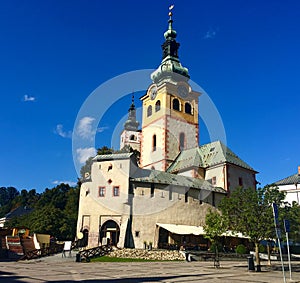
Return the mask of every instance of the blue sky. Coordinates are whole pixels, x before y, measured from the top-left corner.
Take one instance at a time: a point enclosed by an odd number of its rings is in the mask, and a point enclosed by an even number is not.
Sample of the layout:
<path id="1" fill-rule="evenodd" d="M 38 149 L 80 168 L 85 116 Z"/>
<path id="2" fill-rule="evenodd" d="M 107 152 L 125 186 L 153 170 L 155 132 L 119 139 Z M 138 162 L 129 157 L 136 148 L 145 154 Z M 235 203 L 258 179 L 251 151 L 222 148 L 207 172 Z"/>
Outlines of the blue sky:
<path id="1" fill-rule="evenodd" d="M 60 182 L 76 182 L 77 176 L 72 157 L 72 132 L 77 115 L 83 103 L 98 86 L 118 75 L 131 71 L 157 68 L 161 60 L 161 45 L 164 41 L 163 34 L 167 28 L 168 6 L 174 3 L 174 25 L 180 44 L 179 54 L 182 64 L 188 68 L 192 79 L 204 89 L 213 101 L 222 118 L 227 136 L 227 145 L 240 157 L 259 172 L 257 179 L 264 185 L 296 173 L 300 160 L 299 134 L 300 76 L 300 2 L 296 0 L 234 1 L 228 0 L 196 1 L 85 1 L 81 0 L 17 1 L 0 2 L 0 87 L 1 101 L 0 124 L 1 133 L 0 144 L 0 186 L 13 186 L 19 189 L 35 189 L 42 191 Z M 96 146 L 110 145 L 115 126 L 126 113 L 131 99 L 129 93 L 105 114 L 97 127 Z M 200 130 L 200 144 L 210 142 L 203 124 Z M 136 99 L 137 108 L 140 102 Z"/>

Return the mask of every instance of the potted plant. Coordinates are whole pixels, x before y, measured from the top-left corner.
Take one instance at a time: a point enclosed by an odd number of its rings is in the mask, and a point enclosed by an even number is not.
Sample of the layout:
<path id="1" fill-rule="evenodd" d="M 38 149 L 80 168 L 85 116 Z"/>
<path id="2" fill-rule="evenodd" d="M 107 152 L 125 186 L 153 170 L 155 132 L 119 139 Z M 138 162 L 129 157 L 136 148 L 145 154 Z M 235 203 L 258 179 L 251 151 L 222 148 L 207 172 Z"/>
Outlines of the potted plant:
<path id="1" fill-rule="evenodd" d="M 149 243 L 148 250 L 152 250 L 152 242 L 150 241 Z"/>

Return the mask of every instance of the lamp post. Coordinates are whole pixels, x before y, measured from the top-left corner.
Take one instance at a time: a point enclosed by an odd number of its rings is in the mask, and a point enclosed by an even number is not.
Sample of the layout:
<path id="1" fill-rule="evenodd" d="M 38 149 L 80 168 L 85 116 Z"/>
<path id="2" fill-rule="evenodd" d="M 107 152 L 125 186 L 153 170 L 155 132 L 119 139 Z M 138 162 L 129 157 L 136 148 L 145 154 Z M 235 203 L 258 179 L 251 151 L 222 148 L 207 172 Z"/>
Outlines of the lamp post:
<path id="1" fill-rule="evenodd" d="M 298 181 L 295 182 L 295 186 L 297 198 L 297 202 L 300 206 L 298 191 L 297 187 L 299 180 L 300 176 L 298 174 Z"/>

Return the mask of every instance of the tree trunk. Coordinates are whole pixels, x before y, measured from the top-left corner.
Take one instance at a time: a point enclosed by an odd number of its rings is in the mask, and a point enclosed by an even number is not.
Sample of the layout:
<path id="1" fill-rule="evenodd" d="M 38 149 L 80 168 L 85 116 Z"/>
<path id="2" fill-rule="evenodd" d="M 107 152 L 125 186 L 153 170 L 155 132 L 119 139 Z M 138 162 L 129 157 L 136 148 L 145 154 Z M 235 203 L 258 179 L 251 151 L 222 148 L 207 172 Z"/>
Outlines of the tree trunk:
<path id="1" fill-rule="evenodd" d="M 255 252 L 256 262 L 257 268 L 257 272 L 260 272 L 261 271 L 260 267 L 260 263 L 259 250 L 259 242 L 256 242 L 255 245 Z"/>

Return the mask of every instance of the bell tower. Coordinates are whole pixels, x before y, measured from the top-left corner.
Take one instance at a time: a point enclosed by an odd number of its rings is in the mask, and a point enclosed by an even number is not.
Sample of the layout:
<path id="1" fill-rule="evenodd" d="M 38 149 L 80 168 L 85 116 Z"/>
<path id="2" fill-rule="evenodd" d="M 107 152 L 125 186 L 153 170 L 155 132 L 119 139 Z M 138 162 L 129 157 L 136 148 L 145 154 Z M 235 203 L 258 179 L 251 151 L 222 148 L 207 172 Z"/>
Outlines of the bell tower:
<path id="1" fill-rule="evenodd" d="M 134 102 L 134 95 L 132 95 L 132 102 L 128 111 L 128 117 L 124 124 L 124 129 L 121 134 L 120 141 L 120 149 L 124 148 L 124 146 L 130 146 L 131 148 L 140 152 L 140 140 L 141 132 L 142 131 L 138 130 L 139 124 L 139 123 L 136 119 L 136 110 Z"/>
<path id="2" fill-rule="evenodd" d="M 188 69 L 182 66 L 179 60 L 178 51 L 180 45 L 176 40 L 177 32 L 173 29 L 172 6 L 169 13 L 168 30 L 164 33 L 165 41 L 162 45 L 162 60 L 160 66 L 150 75 L 153 83 L 149 86 L 145 95 L 141 97 L 143 110 L 141 150 L 141 167 L 151 169 L 165 171 L 182 150 L 197 147 L 199 143 L 198 135 L 199 130 L 198 117 L 198 99 L 200 93 L 192 90 L 188 82 L 190 77 Z"/>

